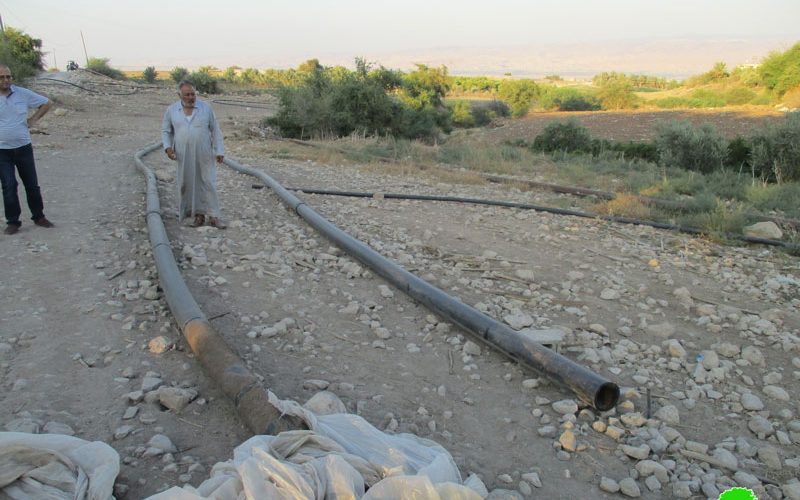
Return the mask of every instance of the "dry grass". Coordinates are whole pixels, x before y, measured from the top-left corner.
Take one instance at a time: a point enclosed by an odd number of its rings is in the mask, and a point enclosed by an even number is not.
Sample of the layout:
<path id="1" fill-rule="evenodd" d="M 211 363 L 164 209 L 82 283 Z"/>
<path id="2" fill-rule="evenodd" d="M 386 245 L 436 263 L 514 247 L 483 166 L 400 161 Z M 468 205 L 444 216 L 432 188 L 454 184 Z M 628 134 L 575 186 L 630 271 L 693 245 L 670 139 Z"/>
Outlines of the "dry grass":
<path id="1" fill-rule="evenodd" d="M 642 203 L 638 198 L 633 195 L 620 193 L 612 200 L 598 204 L 593 207 L 593 211 L 598 214 L 621 217 L 626 217 L 640 219 L 649 219 L 651 216 L 650 208 Z"/>

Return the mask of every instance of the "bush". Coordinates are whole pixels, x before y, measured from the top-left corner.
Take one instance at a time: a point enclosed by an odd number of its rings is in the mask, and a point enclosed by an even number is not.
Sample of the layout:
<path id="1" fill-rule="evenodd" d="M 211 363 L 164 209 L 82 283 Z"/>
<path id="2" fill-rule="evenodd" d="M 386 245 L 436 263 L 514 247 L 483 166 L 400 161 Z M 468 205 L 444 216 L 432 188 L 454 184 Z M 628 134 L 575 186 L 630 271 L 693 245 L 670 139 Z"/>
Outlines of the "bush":
<path id="1" fill-rule="evenodd" d="M 44 69 L 43 56 L 41 49 L 42 45 L 42 41 L 31 37 L 23 32 L 10 27 L 6 27 L 4 36 L 0 38 L 0 61 L 8 66 L 12 74 L 16 80 L 22 81 L 30 77 L 35 76 L 37 72 Z"/>
<path id="2" fill-rule="evenodd" d="M 189 73 L 188 69 L 181 67 L 174 67 L 170 72 L 170 78 L 176 83 L 178 83 L 185 79 Z"/>
<path id="3" fill-rule="evenodd" d="M 151 84 L 155 82 L 157 76 L 157 72 L 153 66 L 147 66 L 143 72 L 143 77 L 146 82 Z"/>
<path id="4" fill-rule="evenodd" d="M 325 68 L 317 64 L 305 63 L 301 83 L 294 85 L 281 85 L 277 91 L 280 107 L 278 113 L 265 121 L 279 128 L 284 135 L 292 137 L 342 137 L 356 132 L 412 139 L 436 139 L 441 132 L 449 131 L 451 112 L 443 103 L 447 87 L 446 68 L 432 69 L 422 66 L 410 74 L 404 75 L 382 68 L 373 71 L 363 60 L 356 59 L 357 71 L 351 72 L 342 67 Z"/>
<path id="5" fill-rule="evenodd" d="M 726 160 L 725 164 L 736 170 L 740 170 L 745 166 L 750 164 L 751 147 L 746 139 L 742 137 L 736 137 L 728 143 Z"/>
<path id="6" fill-rule="evenodd" d="M 455 127 L 461 127 L 466 128 L 475 126 L 475 120 L 473 116 L 471 106 L 469 102 L 464 100 L 457 100 L 455 101 L 448 101 L 446 104 L 451 113 L 452 122 Z"/>
<path id="7" fill-rule="evenodd" d="M 506 103 L 511 111 L 512 116 L 517 117 L 525 116 L 533 104 L 534 98 L 539 94 L 538 87 L 532 80 L 503 80 L 500 84 L 498 90 L 498 95 L 502 101 Z"/>
<path id="8" fill-rule="evenodd" d="M 599 156 L 607 152 L 613 152 L 617 158 L 630 160 L 637 159 L 653 163 L 658 163 L 658 151 L 654 143 L 650 142 L 635 142 L 631 141 L 625 142 L 619 142 L 602 139 L 592 139 L 591 151 L 594 156 Z"/>
<path id="9" fill-rule="evenodd" d="M 547 125 L 542 132 L 535 139 L 532 147 L 534 151 L 553 152 L 557 151 L 568 152 L 585 152 L 591 150 L 592 140 L 591 135 L 588 129 L 573 118 L 566 121 L 557 122 L 553 122 Z"/>
<path id="10" fill-rule="evenodd" d="M 87 68 L 91 70 L 114 79 L 121 80 L 125 78 L 122 72 L 110 66 L 108 58 L 89 58 L 87 64 Z"/>
<path id="11" fill-rule="evenodd" d="M 800 204 L 796 201 L 800 199 L 800 183 L 786 183 L 778 185 L 773 184 L 769 185 L 757 183 L 748 185 L 746 189 L 746 198 L 755 208 L 765 211 L 778 210 L 784 213 L 789 217 L 800 217 Z"/>
<path id="12" fill-rule="evenodd" d="M 610 79 L 603 84 L 600 88 L 597 96 L 601 103 L 603 109 L 608 110 L 630 109 L 638 106 L 638 97 L 634 94 L 632 85 L 626 79 Z"/>
<path id="13" fill-rule="evenodd" d="M 206 71 L 195 71 L 184 78 L 192 83 L 197 91 L 208 94 L 214 94 L 219 93 L 218 80 Z"/>
<path id="14" fill-rule="evenodd" d="M 546 86 L 541 89 L 539 103 L 543 109 L 557 109 L 563 111 L 582 111 L 599 110 L 601 107 L 599 102 L 595 96 L 587 92 L 570 87 L 548 87 Z"/>
<path id="15" fill-rule="evenodd" d="M 704 124 L 698 127 L 694 127 L 688 122 L 671 121 L 659 123 L 656 127 L 657 134 L 655 142 L 659 155 L 659 163 L 665 166 L 676 166 L 692 171 L 707 173 L 723 167 L 727 154 L 727 144 L 724 138 L 709 124 Z"/>
<path id="16" fill-rule="evenodd" d="M 496 117 L 507 117 L 511 115 L 511 111 L 508 105 L 501 101 L 497 100 L 493 100 L 491 101 L 473 101 L 471 110 L 476 126 L 484 126 L 490 124 Z"/>
<path id="17" fill-rule="evenodd" d="M 800 113 L 789 113 L 781 124 L 767 126 L 751 138 L 751 164 L 754 174 L 765 180 L 773 180 L 779 183 L 789 181 L 800 181 Z"/>
<path id="18" fill-rule="evenodd" d="M 773 91 L 780 96 L 793 87 L 800 85 L 800 41 L 784 52 L 774 52 L 764 59 L 758 70 L 767 88 Z"/>

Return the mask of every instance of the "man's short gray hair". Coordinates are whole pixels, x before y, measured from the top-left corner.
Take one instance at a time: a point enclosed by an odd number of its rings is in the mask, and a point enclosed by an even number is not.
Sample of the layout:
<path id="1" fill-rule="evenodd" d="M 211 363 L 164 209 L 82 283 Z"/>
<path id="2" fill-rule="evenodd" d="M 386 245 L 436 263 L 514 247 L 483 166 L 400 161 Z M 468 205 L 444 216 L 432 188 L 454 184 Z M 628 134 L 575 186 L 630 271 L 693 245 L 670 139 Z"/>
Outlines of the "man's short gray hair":
<path id="1" fill-rule="evenodd" d="M 186 80 L 181 80 L 178 84 L 177 88 L 178 88 L 179 92 L 183 87 L 188 86 L 196 90 L 196 88 L 194 84 L 190 81 Z"/>

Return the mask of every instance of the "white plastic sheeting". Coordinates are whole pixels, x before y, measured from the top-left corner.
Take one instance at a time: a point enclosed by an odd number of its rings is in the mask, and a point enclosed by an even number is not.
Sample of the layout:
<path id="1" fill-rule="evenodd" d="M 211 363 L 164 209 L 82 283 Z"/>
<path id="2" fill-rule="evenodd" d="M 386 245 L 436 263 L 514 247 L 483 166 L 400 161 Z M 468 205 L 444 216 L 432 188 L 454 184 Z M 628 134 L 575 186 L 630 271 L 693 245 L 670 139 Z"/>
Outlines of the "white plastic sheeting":
<path id="1" fill-rule="evenodd" d="M 147 500 L 188 500 L 211 499 L 215 500 L 312 499 L 337 500 L 351 499 L 374 500 L 403 499 L 480 500 L 483 496 L 461 483 L 461 476 L 450 454 L 435 442 L 409 434 L 390 435 L 382 432 L 357 415 L 342 413 L 316 414 L 292 401 L 281 401 L 270 392 L 270 402 L 284 413 L 300 417 L 307 423 L 309 430 L 284 432 L 276 436 L 260 435 L 247 440 L 235 449 L 233 459 L 214 465 L 209 478 L 196 488 L 188 485 L 181 488 L 175 487 L 153 496 Z M 328 408 L 337 408 L 338 404 L 329 404 Z"/>
<path id="2" fill-rule="evenodd" d="M 0 435 L 0 498 L 18 500 L 27 499 L 54 500 L 105 500 L 113 498 L 112 494 L 114 482 L 119 472 L 119 456 L 113 448 L 102 442 L 90 442 L 71 436 L 56 434 L 33 434 L 3 431 Z"/>

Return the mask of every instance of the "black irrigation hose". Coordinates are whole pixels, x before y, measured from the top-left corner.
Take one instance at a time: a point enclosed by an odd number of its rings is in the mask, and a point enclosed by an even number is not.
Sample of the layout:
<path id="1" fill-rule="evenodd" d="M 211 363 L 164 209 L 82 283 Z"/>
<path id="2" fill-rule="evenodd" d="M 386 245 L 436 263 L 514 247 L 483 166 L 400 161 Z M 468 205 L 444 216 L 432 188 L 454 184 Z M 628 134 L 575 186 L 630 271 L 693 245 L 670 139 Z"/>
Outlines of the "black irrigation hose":
<path id="1" fill-rule="evenodd" d="M 162 147 L 160 143 L 154 143 L 137 152 L 134 157 L 136 166 L 146 179 L 146 217 L 153 258 L 157 267 L 159 282 L 171 311 L 188 343 L 207 376 L 232 400 L 236 412 L 253 433 L 275 435 L 281 431 L 307 428 L 300 419 L 282 414 L 269 400 L 269 394 L 259 381 L 258 377 L 249 370 L 244 362 L 229 348 L 220 335 L 216 333 L 190 292 L 175 261 L 169 239 L 162 218 L 156 176 L 143 161 L 143 156 Z"/>
<path id="2" fill-rule="evenodd" d="M 277 106 L 266 106 L 267 103 L 251 101 L 241 101 L 230 99 L 212 99 L 211 102 L 218 104 L 229 106 L 236 106 L 249 108 L 262 109 L 274 110 Z"/>
<path id="3" fill-rule="evenodd" d="M 354 238 L 325 219 L 269 176 L 260 170 L 245 166 L 226 157 L 224 163 L 235 170 L 255 176 L 276 193 L 283 202 L 320 233 L 364 265 L 393 285 L 437 314 L 517 361 L 545 375 L 556 383 L 573 391 L 580 400 L 602 411 L 615 407 L 619 397 L 619 387 L 615 383 L 544 346 L 528 336 L 516 331 L 455 298 L 411 273 L 380 254 L 364 243 Z"/>
<path id="4" fill-rule="evenodd" d="M 60 84 L 69 85 L 91 93 L 116 96 L 132 95 L 138 92 L 138 88 L 134 88 L 134 90 L 130 92 L 109 92 L 96 90 L 92 89 L 70 82 L 64 80 L 60 80 L 51 78 L 46 78 L 40 77 L 36 79 L 36 82 L 49 81 L 54 82 Z"/>
<path id="5" fill-rule="evenodd" d="M 645 220 L 629 218 L 594 214 L 570 209 L 562 209 L 538 205 L 491 200 L 448 196 L 421 195 L 390 193 L 379 193 L 383 198 L 413 200 L 454 202 L 524 209 L 551 213 L 559 215 L 567 215 L 585 218 L 598 219 L 619 223 L 648 226 L 660 229 L 671 230 L 696 235 L 708 234 L 697 228 Z M 768 239 L 730 233 L 723 233 L 724 238 L 760 244 L 783 247 L 795 252 L 800 251 L 800 245 L 779 240 Z M 286 188 L 290 190 L 311 194 L 352 197 L 373 198 L 377 193 L 324 190 L 305 188 Z"/>

